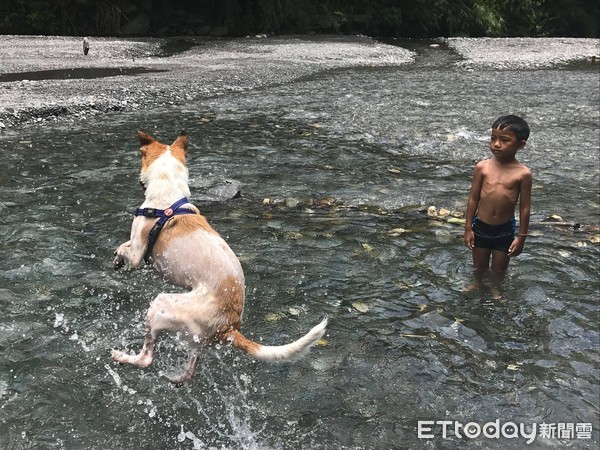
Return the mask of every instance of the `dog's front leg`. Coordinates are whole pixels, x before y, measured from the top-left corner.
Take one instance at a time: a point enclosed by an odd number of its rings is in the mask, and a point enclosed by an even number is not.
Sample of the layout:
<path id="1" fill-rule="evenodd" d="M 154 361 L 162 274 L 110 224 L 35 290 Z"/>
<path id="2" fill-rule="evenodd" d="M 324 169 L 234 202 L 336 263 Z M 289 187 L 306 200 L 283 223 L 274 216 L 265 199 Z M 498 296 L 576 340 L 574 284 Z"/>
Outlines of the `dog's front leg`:
<path id="1" fill-rule="evenodd" d="M 140 245 L 136 245 L 134 241 L 129 241 L 120 245 L 115 252 L 115 257 L 113 263 L 115 270 L 117 270 L 122 267 L 127 263 L 136 268 L 140 266 L 142 262 L 145 251 L 145 247 L 141 247 Z"/>
<path id="2" fill-rule="evenodd" d="M 125 260 L 123 255 L 125 251 L 121 248 L 124 247 L 129 247 L 131 243 L 131 241 L 127 241 L 119 246 L 114 252 L 115 257 L 113 261 L 113 266 L 116 271 L 125 265 Z"/>
<path id="3" fill-rule="evenodd" d="M 132 267 L 136 268 L 140 266 L 145 254 L 147 244 L 147 240 L 142 237 L 144 235 L 143 218 L 137 218 L 133 221 L 130 240 L 120 245 L 116 250 L 113 265 L 116 270 L 124 266 L 125 263 L 129 263 Z"/>

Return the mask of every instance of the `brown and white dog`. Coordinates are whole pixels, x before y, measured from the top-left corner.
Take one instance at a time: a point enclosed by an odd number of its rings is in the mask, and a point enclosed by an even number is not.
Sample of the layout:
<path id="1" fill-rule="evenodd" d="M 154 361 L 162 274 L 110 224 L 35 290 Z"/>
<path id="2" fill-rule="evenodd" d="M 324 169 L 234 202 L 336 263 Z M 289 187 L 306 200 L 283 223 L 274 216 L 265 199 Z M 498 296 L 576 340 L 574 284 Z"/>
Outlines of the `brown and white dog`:
<path id="1" fill-rule="evenodd" d="M 327 318 L 301 338 L 287 345 L 265 346 L 249 340 L 240 331 L 245 295 L 244 275 L 239 260 L 227 244 L 193 205 L 187 200 L 190 195 L 186 162 L 188 139 L 184 132 L 170 145 L 159 143 L 152 136 L 140 131 L 141 155 L 141 183 L 145 188 L 145 201 L 137 211 L 132 224 L 130 240 L 120 245 L 115 252 L 114 266 L 116 270 L 126 263 L 138 268 L 146 258 L 168 282 L 189 288 L 189 293 L 161 293 L 152 302 L 146 316 L 146 335 L 142 351 L 135 356 L 113 349 L 112 356 L 115 361 L 145 367 L 151 364 L 156 340 L 161 331 L 180 332 L 188 340 L 191 351 L 189 362 L 183 373 L 171 379 L 174 384 L 190 380 L 194 375 L 200 349 L 217 342 L 228 342 L 257 359 L 267 361 L 288 361 L 301 357 L 324 335 Z M 161 220 L 164 224 L 155 240 L 149 237 Z"/>

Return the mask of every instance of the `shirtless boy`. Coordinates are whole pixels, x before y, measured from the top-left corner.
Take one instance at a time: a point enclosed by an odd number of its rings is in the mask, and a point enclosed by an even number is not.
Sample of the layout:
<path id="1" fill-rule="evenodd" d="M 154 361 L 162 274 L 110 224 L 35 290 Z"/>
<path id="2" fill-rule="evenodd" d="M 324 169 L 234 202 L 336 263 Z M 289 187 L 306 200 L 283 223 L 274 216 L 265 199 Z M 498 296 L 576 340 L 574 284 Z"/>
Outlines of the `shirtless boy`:
<path id="1" fill-rule="evenodd" d="M 530 132 L 527 122 L 518 116 L 509 115 L 498 118 L 492 125 L 490 147 L 492 158 L 481 161 L 475 166 L 467 209 L 464 242 L 472 252 L 475 274 L 480 276 L 488 270 L 491 256 L 491 269 L 496 278 L 501 278 L 508 266 L 511 257 L 519 255 L 523 249 L 529 226 L 532 182 L 532 175 L 530 170 L 516 159 L 516 153 L 524 147 Z M 519 201 L 519 232 L 515 235 L 515 209 Z"/>

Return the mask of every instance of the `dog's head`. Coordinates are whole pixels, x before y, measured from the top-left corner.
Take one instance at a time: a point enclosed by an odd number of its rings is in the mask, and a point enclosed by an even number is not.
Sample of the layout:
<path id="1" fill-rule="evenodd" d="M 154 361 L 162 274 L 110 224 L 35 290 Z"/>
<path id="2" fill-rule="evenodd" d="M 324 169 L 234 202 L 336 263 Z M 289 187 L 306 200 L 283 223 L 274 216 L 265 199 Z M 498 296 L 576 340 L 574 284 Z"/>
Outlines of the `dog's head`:
<path id="1" fill-rule="evenodd" d="M 142 131 L 138 131 L 138 135 L 140 140 L 141 166 L 140 183 L 145 189 L 153 175 L 153 171 L 154 163 L 158 160 L 167 158 L 173 162 L 178 162 L 179 169 L 186 169 L 186 160 L 188 145 L 188 138 L 183 130 L 178 137 L 170 146 L 159 142 L 152 136 Z"/>
<path id="2" fill-rule="evenodd" d="M 142 158 L 142 170 L 146 170 L 155 161 L 167 151 L 170 150 L 172 155 L 183 164 L 185 164 L 186 160 L 188 144 L 188 137 L 183 130 L 178 137 L 170 146 L 159 142 L 152 136 L 142 131 L 138 131 L 141 146 L 140 150 Z"/>

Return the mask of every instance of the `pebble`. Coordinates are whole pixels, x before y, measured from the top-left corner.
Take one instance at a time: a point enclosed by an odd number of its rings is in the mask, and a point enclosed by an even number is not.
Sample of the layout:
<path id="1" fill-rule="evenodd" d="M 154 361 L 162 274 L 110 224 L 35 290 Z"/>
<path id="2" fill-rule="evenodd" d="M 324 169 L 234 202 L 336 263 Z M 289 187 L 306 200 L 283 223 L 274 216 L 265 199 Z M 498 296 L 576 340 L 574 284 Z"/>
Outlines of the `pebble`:
<path id="1" fill-rule="evenodd" d="M 298 206 L 300 202 L 298 199 L 292 198 L 287 198 L 286 197 L 285 202 L 286 207 L 290 208 L 294 208 Z"/>

